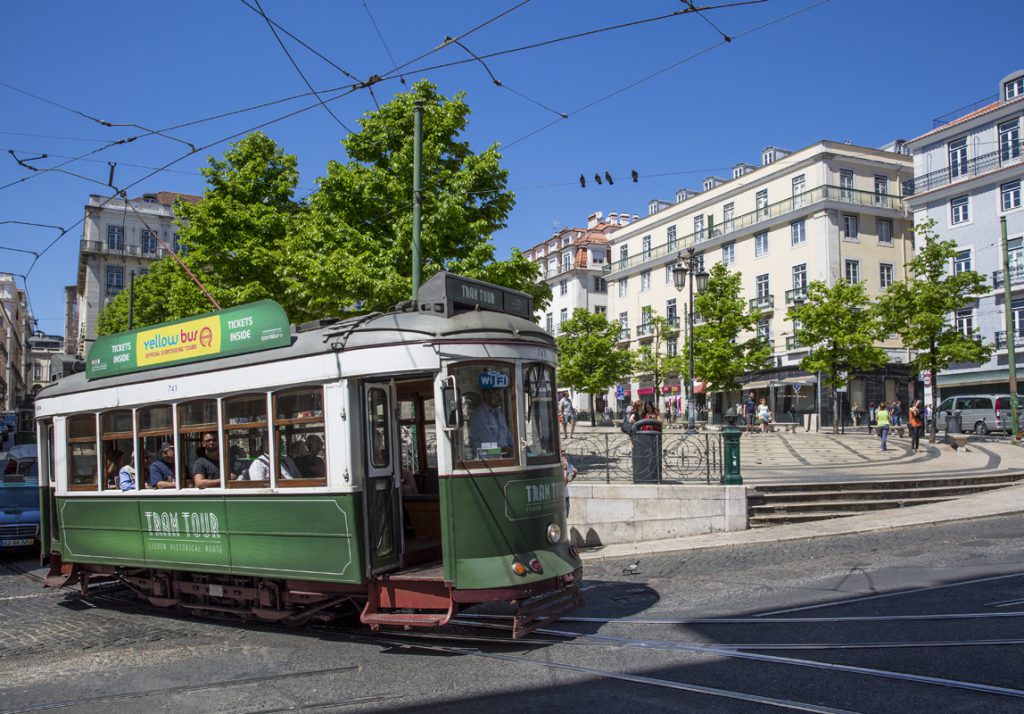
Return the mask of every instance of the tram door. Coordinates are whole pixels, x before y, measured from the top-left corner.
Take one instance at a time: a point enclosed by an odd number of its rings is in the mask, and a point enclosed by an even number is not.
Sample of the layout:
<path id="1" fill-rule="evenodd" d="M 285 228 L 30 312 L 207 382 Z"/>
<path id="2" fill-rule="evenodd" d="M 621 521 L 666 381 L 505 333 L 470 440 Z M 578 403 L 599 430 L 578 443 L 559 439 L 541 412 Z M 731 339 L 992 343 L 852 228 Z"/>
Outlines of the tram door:
<path id="1" fill-rule="evenodd" d="M 398 454 L 393 384 L 387 383 L 365 383 L 363 392 L 364 412 L 364 455 L 367 476 L 364 489 L 368 559 L 371 574 L 392 570 L 399 565 L 402 532 L 400 526 L 401 521 Z"/>

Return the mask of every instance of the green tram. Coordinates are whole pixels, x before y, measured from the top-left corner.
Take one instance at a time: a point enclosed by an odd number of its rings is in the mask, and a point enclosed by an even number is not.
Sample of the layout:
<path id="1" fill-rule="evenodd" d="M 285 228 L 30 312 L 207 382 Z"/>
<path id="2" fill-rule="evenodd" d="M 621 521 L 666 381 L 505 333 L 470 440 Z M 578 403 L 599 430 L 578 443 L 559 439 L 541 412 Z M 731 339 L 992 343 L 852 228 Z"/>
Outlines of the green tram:
<path id="1" fill-rule="evenodd" d="M 290 326 L 281 308 L 270 300 L 98 339 L 89 354 L 85 371 L 42 389 L 35 402 L 41 466 L 43 555 L 50 563 L 49 585 L 79 584 L 87 597 L 90 583 L 119 580 L 155 605 L 296 623 L 332 616 L 347 605 L 359 607 L 361 621 L 371 626 L 440 626 L 473 602 L 513 602 L 516 636 L 580 607 L 581 560 L 567 533 L 556 411 L 555 350 L 553 338 L 531 321 L 532 302 L 526 294 L 440 272 L 421 288 L 418 301 L 393 312 Z"/>

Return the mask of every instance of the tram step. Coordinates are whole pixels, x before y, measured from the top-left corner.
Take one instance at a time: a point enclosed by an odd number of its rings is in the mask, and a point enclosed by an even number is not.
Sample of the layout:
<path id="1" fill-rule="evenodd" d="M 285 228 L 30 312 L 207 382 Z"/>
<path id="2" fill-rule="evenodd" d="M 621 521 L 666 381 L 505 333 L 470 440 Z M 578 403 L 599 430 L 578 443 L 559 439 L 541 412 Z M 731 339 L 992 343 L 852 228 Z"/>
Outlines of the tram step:
<path id="1" fill-rule="evenodd" d="M 533 598 L 524 602 L 515 612 L 513 622 L 513 639 L 518 639 L 528 634 L 539 627 L 549 624 L 583 607 L 584 603 L 578 587 L 574 584 L 563 589 Z"/>
<path id="2" fill-rule="evenodd" d="M 368 615 L 364 612 L 360 619 L 362 623 L 375 627 L 385 626 L 441 627 L 451 619 L 451 612 L 426 612 L 404 613 L 393 613 L 379 612 Z"/>

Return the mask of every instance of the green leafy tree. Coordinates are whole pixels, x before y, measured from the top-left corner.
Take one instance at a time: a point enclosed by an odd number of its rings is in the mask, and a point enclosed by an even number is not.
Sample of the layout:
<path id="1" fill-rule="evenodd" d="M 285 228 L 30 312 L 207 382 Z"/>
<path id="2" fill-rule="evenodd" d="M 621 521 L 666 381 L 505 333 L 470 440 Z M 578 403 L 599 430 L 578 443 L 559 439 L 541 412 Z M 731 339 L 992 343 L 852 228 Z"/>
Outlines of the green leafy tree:
<path id="1" fill-rule="evenodd" d="M 711 268 L 706 291 L 694 299 L 694 311 L 702 316 L 702 322 L 694 327 L 694 374 L 708 384 L 709 391 L 720 392 L 740 389 L 738 378 L 746 373 L 766 368 L 772 356 L 772 346 L 756 335 L 756 325 L 761 316 L 760 309 L 748 310 L 748 302 L 742 296 L 741 273 L 731 273 L 722 263 L 717 263 Z M 749 339 L 741 339 L 741 335 L 750 335 Z"/>
<path id="2" fill-rule="evenodd" d="M 821 281 L 812 281 L 807 287 L 807 301 L 788 310 L 786 318 L 795 322 L 795 336 L 798 343 L 810 348 L 809 354 L 800 361 L 800 368 L 808 372 L 820 372 L 825 385 L 833 391 L 833 432 L 838 433 L 840 406 L 836 389 L 847 383 L 852 374 L 883 366 L 887 362 L 886 352 L 875 344 L 884 336 L 863 284 L 838 280 L 831 288 Z"/>
<path id="3" fill-rule="evenodd" d="M 596 412 L 594 408 L 594 395 L 606 392 L 608 388 L 620 381 L 631 373 L 633 357 L 629 351 L 616 349 L 620 327 L 618 323 L 609 321 L 603 314 L 590 313 L 585 308 L 576 308 L 570 319 L 561 324 L 562 333 L 556 340 L 559 351 L 558 383 L 589 395 L 592 424 L 596 424 Z"/>
<path id="4" fill-rule="evenodd" d="M 634 374 L 649 378 L 655 387 L 654 404 L 658 407 L 661 391 L 661 387 L 667 377 L 682 374 L 685 370 L 683 358 L 677 354 L 669 355 L 666 348 L 668 344 L 678 333 L 678 326 L 671 324 L 667 318 L 648 311 L 646 324 L 650 330 L 649 335 L 653 338 L 650 343 L 642 346 L 634 352 Z"/>
<path id="5" fill-rule="evenodd" d="M 930 374 L 931 384 L 935 385 L 937 373 L 953 363 L 979 363 L 990 359 L 994 346 L 984 344 L 978 336 L 976 328 L 971 334 L 963 334 L 955 325 L 956 311 L 967 307 L 977 298 L 987 293 L 984 277 L 975 271 L 954 272 L 950 269 L 957 250 L 955 241 L 942 241 L 933 230 L 936 221 L 930 220 L 914 228 L 924 244 L 908 265 L 909 279 L 891 285 L 878 303 L 886 331 L 900 336 L 905 347 L 917 353 L 910 363 L 915 372 Z M 931 414 L 936 413 L 937 389 L 932 389 Z M 935 438 L 935 419 L 931 422 L 931 440 Z"/>
<path id="6" fill-rule="evenodd" d="M 181 270 L 180 266 L 170 260 L 160 260 L 151 265 L 148 273 L 135 277 L 132 326 L 136 327 L 155 324 L 175 319 L 179 316 L 172 313 L 166 296 L 170 294 Z M 98 316 L 96 329 L 99 335 L 111 334 L 127 330 L 129 323 L 129 291 L 127 289 L 119 293 Z"/>
<path id="7" fill-rule="evenodd" d="M 441 269 L 531 293 L 537 309 L 544 309 L 551 297 L 550 287 L 538 281 L 540 268 L 515 251 L 509 261 L 497 261 L 490 235 L 506 226 L 507 217 L 514 204 L 514 195 L 506 189 L 508 172 L 499 165 L 501 157 L 495 144 L 476 154 L 460 136 L 467 128 L 470 109 L 462 92 L 447 100 L 432 83 L 422 80 L 384 106 L 360 119 L 361 131 L 346 138 L 343 143 L 350 160 L 346 163 L 332 161 L 310 201 L 310 216 L 303 242 L 309 247 L 298 255 L 313 301 L 332 303 L 317 307 L 320 313 L 361 302 L 367 310 L 383 310 L 411 296 L 412 262 L 413 105 L 416 100 L 423 102 L 423 201 L 422 248 L 424 280 Z"/>

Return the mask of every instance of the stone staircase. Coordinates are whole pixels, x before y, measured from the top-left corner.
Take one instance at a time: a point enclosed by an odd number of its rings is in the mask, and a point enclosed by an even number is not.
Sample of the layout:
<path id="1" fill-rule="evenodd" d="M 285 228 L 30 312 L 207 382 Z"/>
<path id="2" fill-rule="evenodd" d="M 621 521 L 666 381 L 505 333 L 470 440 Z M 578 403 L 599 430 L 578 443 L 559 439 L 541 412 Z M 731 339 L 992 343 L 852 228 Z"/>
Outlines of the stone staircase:
<path id="1" fill-rule="evenodd" d="M 953 499 L 975 493 L 1001 488 L 1024 480 L 1024 473 L 972 477 L 950 477 L 812 484 L 763 485 L 748 489 L 748 520 L 750 528 L 844 517 L 876 510 L 898 508 Z"/>

